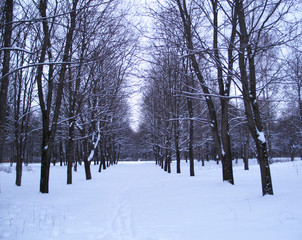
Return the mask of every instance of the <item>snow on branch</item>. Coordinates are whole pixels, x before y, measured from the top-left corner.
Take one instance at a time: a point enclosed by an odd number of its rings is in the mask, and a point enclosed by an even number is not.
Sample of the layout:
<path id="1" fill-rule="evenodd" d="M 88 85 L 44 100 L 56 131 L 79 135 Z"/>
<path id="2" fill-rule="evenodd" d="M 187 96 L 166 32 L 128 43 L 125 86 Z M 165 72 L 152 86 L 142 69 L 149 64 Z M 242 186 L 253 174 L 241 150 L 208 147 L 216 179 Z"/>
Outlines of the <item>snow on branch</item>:
<path id="1" fill-rule="evenodd" d="M 79 64 L 79 62 L 45 62 L 41 63 L 36 63 L 30 64 L 23 66 L 17 68 L 1 77 L 0 80 L 1 80 L 9 75 L 10 75 L 18 71 L 26 68 L 35 67 L 41 65 L 55 65 L 72 64 Z"/>
<path id="2" fill-rule="evenodd" d="M 25 49 L 16 47 L 2 47 L 1 49 L 0 47 L 0 51 L 10 50 L 11 51 L 20 51 L 30 54 L 34 54 L 34 52 L 31 52 Z"/>
<path id="3" fill-rule="evenodd" d="M 176 96 L 184 97 L 188 97 L 192 98 L 197 97 L 202 97 L 202 96 L 207 98 L 208 97 L 215 97 L 219 98 L 232 99 L 237 98 L 242 99 L 242 95 L 234 96 L 228 96 L 216 94 L 207 94 L 199 92 L 195 93 L 188 92 L 184 91 L 182 91 L 182 94 L 177 94 Z M 196 98 L 194 99 L 198 99 L 200 98 Z"/>

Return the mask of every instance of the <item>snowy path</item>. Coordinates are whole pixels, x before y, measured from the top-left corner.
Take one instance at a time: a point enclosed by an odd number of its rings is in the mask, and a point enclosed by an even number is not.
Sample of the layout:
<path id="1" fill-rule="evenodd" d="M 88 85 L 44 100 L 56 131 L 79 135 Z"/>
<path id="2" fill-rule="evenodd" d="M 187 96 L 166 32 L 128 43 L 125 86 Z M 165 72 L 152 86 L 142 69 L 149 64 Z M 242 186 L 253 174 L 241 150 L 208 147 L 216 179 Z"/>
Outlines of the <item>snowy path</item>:
<path id="1" fill-rule="evenodd" d="M 203 169 L 197 162 L 196 169 L 196 177 L 188 177 L 188 166 L 183 162 L 181 175 L 166 173 L 152 163 L 120 163 L 99 174 L 96 166 L 92 166 L 93 179 L 85 182 L 83 169 L 80 168 L 78 173 L 74 173 L 74 183 L 70 186 L 65 185 L 66 168 L 57 166 L 51 168 L 51 175 L 50 194 L 45 195 L 38 193 L 39 185 L 39 166 L 32 166 L 32 171 L 24 171 L 22 188 L 14 186 L 14 174 L 1 172 L 0 217 L 0 239 L 14 239 L 33 240 L 37 239 L 104 240 L 171 240 L 230 239 L 234 240 L 265 239 L 302 239 L 302 161 L 292 163 L 272 164 L 272 171 L 275 196 L 262 197 L 258 166 L 252 166 L 250 171 L 243 171 L 242 166 L 234 167 L 235 187 L 221 181 L 221 169 L 213 163 L 208 163 Z"/>

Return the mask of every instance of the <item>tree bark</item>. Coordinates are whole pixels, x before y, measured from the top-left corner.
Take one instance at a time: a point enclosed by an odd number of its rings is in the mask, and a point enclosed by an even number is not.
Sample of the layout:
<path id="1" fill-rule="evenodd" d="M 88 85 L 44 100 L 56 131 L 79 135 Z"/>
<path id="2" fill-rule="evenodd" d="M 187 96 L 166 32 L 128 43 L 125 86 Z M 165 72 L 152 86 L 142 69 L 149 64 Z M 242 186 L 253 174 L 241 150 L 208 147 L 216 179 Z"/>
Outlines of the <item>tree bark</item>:
<path id="1" fill-rule="evenodd" d="M 250 143 L 249 145 L 250 139 L 249 132 L 246 132 L 246 141 L 243 147 L 244 147 L 243 152 L 243 158 L 244 166 L 244 170 L 249 170 L 249 147 Z"/>
<path id="2" fill-rule="evenodd" d="M 194 151 L 193 147 L 194 135 L 194 126 L 193 115 L 194 117 L 193 110 L 193 105 L 192 100 L 191 98 L 187 98 L 187 102 L 189 115 L 190 120 L 189 121 L 189 153 L 190 171 L 190 176 L 195 176 L 194 167 Z"/>
<path id="3" fill-rule="evenodd" d="M 261 118 L 259 108 L 257 101 L 256 88 L 256 76 L 254 58 L 250 44 L 246 26 L 244 8 L 241 0 L 236 0 L 236 9 L 240 30 L 240 38 L 239 61 L 239 65 L 241 76 L 240 80 L 241 80 L 243 95 L 246 116 L 249 130 L 254 141 L 256 145 L 257 153 L 257 157 L 260 167 L 262 187 L 262 195 L 273 195 L 273 190 L 271 177 L 269 163 L 267 148 L 267 144 L 264 132 Z M 245 59 L 245 52 L 247 57 L 249 68 L 249 76 L 247 75 Z"/>
<path id="4" fill-rule="evenodd" d="M 68 117 L 69 121 L 67 149 L 66 159 L 67 161 L 67 184 L 72 184 L 72 163 L 75 162 L 74 157 L 74 133 L 76 120 L 76 116 L 78 113 L 80 109 L 82 102 L 83 96 L 79 98 L 78 97 L 76 93 L 77 93 L 80 87 L 81 78 L 82 70 L 82 60 L 84 56 L 84 52 L 86 48 L 85 38 L 83 33 L 82 45 L 81 50 L 80 60 L 80 64 L 78 68 L 75 86 L 73 90 L 72 75 L 71 70 L 69 73 L 69 106 L 68 113 L 69 111 Z"/>
<path id="5" fill-rule="evenodd" d="M 219 135 L 218 128 L 217 118 L 215 109 L 214 104 L 210 95 L 210 92 L 208 87 L 207 86 L 199 67 L 199 65 L 194 52 L 195 51 L 193 43 L 191 25 L 191 21 L 190 16 L 188 13 L 185 0 L 183 2 L 183 4 L 181 4 L 180 0 L 177 0 L 177 4 L 180 12 L 183 23 L 185 36 L 186 40 L 186 44 L 188 49 L 188 53 L 195 73 L 203 91 L 203 92 L 206 96 L 205 98 L 209 113 L 211 130 L 216 149 L 218 153 L 220 159 L 222 159 L 222 155 L 221 142 Z"/>
<path id="6" fill-rule="evenodd" d="M 20 141 L 23 141 L 16 136 L 16 141 L 15 139 L 16 145 L 15 143 L 16 149 L 16 181 L 15 183 L 17 186 L 21 186 L 22 172 L 22 145 Z"/>
<path id="7" fill-rule="evenodd" d="M 218 7 L 217 9 L 218 0 L 212 0 L 213 14 L 213 43 L 215 60 L 217 69 L 217 73 L 219 89 L 220 100 L 221 110 L 221 130 L 222 152 L 221 157 L 222 163 L 223 177 L 223 181 L 227 181 L 232 184 L 234 184 L 232 164 L 232 160 L 231 143 L 229 133 L 229 122 L 228 118 L 229 98 L 228 98 L 230 91 L 230 86 L 232 78 L 233 62 L 233 57 L 232 55 L 233 51 L 233 47 L 235 36 L 236 17 L 235 18 L 235 22 L 233 19 L 233 27 L 231 35 L 231 39 L 229 45 L 228 53 L 229 63 L 229 74 L 227 78 L 226 87 L 223 79 L 223 71 L 218 45 Z"/>
<path id="8" fill-rule="evenodd" d="M 180 160 L 181 162 L 180 155 L 179 140 L 179 136 L 178 125 L 177 128 L 175 125 L 175 128 L 176 128 L 174 134 L 175 147 L 176 157 L 176 171 L 178 174 L 181 173 Z"/>
<path id="9" fill-rule="evenodd" d="M 90 180 L 92 178 L 91 174 L 90 165 L 90 161 L 88 161 L 88 140 L 85 138 L 83 142 L 83 149 L 84 155 L 83 160 L 84 158 L 84 164 L 86 180 Z M 82 133 L 82 137 L 85 137 L 86 133 L 85 135 L 85 127 L 84 130 Z"/>
<path id="10" fill-rule="evenodd" d="M 74 139 L 73 141 L 74 135 L 74 124 L 75 124 L 73 120 L 70 120 L 69 122 L 68 139 L 66 152 L 67 164 L 67 184 L 72 184 L 72 165 L 74 157 Z"/>
<path id="11" fill-rule="evenodd" d="M 106 168 L 106 139 L 103 133 L 103 140 L 101 144 L 101 165 L 103 166 L 103 170 L 106 170 L 107 166 Z"/>
<path id="12" fill-rule="evenodd" d="M 51 157 L 51 155 L 53 148 L 54 139 L 57 127 L 57 122 L 59 117 L 63 93 L 65 78 L 66 66 L 65 62 L 69 61 L 69 56 L 72 43 L 73 34 L 75 27 L 76 13 L 76 9 L 78 0 L 73 0 L 73 5 L 72 10 L 70 13 L 71 22 L 70 20 L 70 26 L 67 32 L 66 39 L 62 61 L 63 63 L 60 70 L 56 95 L 54 112 L 51 127 L 50 124 L 50 110 L 52 102 L 53 86 L 53 81 L 52 77 L 53 73 L 52 64 L 50 67 L 48 80 L 49 84 L 47 100 L 47 105 L 45 105 L 43 93 L 42 81 L 43 65 L 40 65 L 38 68 L 36 77 L 38 88 L 39 101 L 42 113 L 43 130 L 41 167 L 40 188 L 41 193 L 49 193 L 49 172 Z M 49 60 L 52 60 L 50 37 L 50 33 L 48 23 L 46 19 L 42 20 L 44 36 L 44 41 L 39 62 L 43 64 L 45 60 L 46 50 L 48 52 L 48 56 Z M 40 0 L 39 9 L 42 18 L 46 18 L 47 1 Z"/>
<path id="13" fill-rule="evenodd" d="M 10 55 L 10 51 L 9 49 L 5 49 L 4 52 L 2 67 L 2 73 L 0 93 L 0 129 L 0 163 L 4 162 L 3 161 L 3 157 L 5 140 L 5 128 L 6 124 L 7 106 L 7 97 L 9 82 L 10 60 L 11 56 Z M 11 48 L 12 25 L 13 15 L 13 0 L 6 0 L 5 7 L 5 16 L 4 39 L 4 48 Z"/>

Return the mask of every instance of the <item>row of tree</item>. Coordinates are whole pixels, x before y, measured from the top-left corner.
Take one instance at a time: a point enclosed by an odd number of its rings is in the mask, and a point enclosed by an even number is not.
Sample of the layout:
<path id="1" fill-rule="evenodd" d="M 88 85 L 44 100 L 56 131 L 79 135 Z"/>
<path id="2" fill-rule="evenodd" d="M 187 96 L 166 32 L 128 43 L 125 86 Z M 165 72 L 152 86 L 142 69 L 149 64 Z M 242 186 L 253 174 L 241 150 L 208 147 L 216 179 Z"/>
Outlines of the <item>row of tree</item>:
<path id="1" fill-rule="evenodd" d="M 65 162 L 67 166 L 67 184 L 72 184 L 72 167 L 75 162 L 84 162 L 86 178 L 91 179 L 90 164 L 93 159 L 100 163 L 100 171 L 107 166 L 118 161 L 121 136 L 117 133 L 126 125 L 127 118 L 126 93 L 122 90 L 130 70 L 134 62 L 133 58 L 137 44 L 137 39 L 127 20 L 127 6 L 121 7 L 119 0 L 55 0 L 24 1 L 14 0 L 1 1 L 1 26 L 0 39 L 1 45 L 0 54 L 2 75 L 1 79 L 0 132 L 0 162 L 6 161 L 10 158 L 16 159 L 16 185 L 21 186 L 22 166 L 23 161 L 32 161 L 39 153 L 41 161 L 41 173 L 40 192 L 49 193 L 49 173 L 51 160 Z"/>
<path id="2" fill-rule="evenodd" d="M 270 159 L 278 154 L 284 154 L 293 157 L 301 150 L 301 76 L 301 19 L 299 12 L 301 4 L 296 1 L 266 0 L 211 0 L 207 1 L 191 0 L 158 1 L 158 7 L 149 10 L 154 18 L 155 33 L 151 40 L 152 57 L 147 75 L 149 86 L 145 99 L 145 123 L 150 133 L 150 141 L 156 161 L 169 173 L 172 158 L 176 158 L 177 173 L 180 173 L 181 152 L 190 162 L 190 175 L 194 177 L 194 158 L 209 159 L 211 154 L 213 159 L 221 160 L 223 180 L 234 184 L 232 165 L 232 158 L 242 157 L 246 163 L 244 168 L 248 169 L 248 159 L 251 154 L 257 157 L 260 166 L 263 195 L 273 194 L 273 190 L 269 164 Z M 255 144 L 249 143 L 251 138 Z"/>
<path id="3" fill-rule="evenodd" d="M 143 106 L 144 119 L 139 132 L 133 133 L 129 126 L 126 96 L 131 90 L 123 90 L 130 71 L 137 72 L 134 68 L 138 37 L 129 24 L 129 8 L 117 0 L 46 0 L 32 1 L 6 0 L 1 2 L 0 49 L 1 68 L 0 123 L 0 161 L 16 160 L 16 184 L 21 186 L 22 162 L 41 161 L 40 192 L 48 193 L 50 163 L 58 161 L 67 166 L 67 183 L 72 184 L 72 167 L 84 163 L 86 178 L 91 179 L 90 163 L 100 164 L 99 170 L 117 162 L 120 159 L 153 159 L 167 171 L 171 173 L 171 161 L 176 159 L 177 173 L 181 172 L 180 161 L 184 158 L 190 161 L 190 175 L 194 176 L 194 159 L 205 160 L 214 159 L 222 163 L 223 180 L 234 184 L 232 162 L 233 158 L 243 158 L 248 170 L 248 157 L 257 156 L 260 165 L 263 195 L 273 193 L 269 164 L 270 158 L 280 156 L 294 157 L 301 154 L 301 126 L 302 111 L 301 88 L 301 3 L 289 0 L 211 0 L 207 1 L 193 0 L 172 0 L 160 1 L 150 12 L 155 24 L 149 39 L 151 44 L 147 50 L 151 58 L 146 76 L 145 95 Z"/>

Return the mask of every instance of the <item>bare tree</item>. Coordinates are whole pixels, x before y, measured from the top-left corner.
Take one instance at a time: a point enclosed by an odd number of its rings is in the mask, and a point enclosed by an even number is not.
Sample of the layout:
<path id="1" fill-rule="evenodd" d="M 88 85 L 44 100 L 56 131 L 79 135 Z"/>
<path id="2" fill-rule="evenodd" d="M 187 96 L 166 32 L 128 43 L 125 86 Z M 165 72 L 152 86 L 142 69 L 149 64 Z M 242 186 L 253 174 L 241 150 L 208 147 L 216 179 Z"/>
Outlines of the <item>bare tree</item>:
<path id="1" fill-rule="evenodd" d="M 13 116 L 14 129 L 16 157 L 16 185 L 21 187 L 22 165 L 26 157 L 27 148 L 28 142 L 29 130 L 29 126 L 32 116 L 32 107 L 34 87 L 35 84 L 33 80 L 34 78 L 34 69 L 24 69 L 12 74 L 14 81 L 12 85 L 13 87 L 12 101 L 13 103 L 12 108 L 13 108 L 12 112 Z M 26 43 L 29 38 L 29 31 L 22 28 L 17 34 L 19 37 L 18 41 L 15 45 L 21 49 L 25 49 Z M 18 66 L 22 66 L 31 61 L 35 56 L 32 54 L 29 58 L 26 53 L 17 51 L 15 55 L 15 61 Z M 32 48 L 35 48 L 34 43 Z"/>
<path id="2" fill-rule="evenodd" d="M 202 72 L 199 65 L 196 55 L 198 50 L 194 48 L 194 44 L 193 35 L 194 29 L 192 29 L 192 18 L 189 13 L 186 1 L 175 0 L 182 20 L 184 36 L 187 48 L 187 54 L 190 59 L 195 73 L 197 78 L 200 83 L 202 90 L 205 95 L 207 105 L 209 113 L 210 120 L 210 124 L 215 145 L 217 151 L 220 159 L 222 159 L 223 169 L 223 180 L 234 184 L 233 176 L 232 171 L 232 159 L 230 147 L 230 140 L 228 134 L 228 120 L 227 116 L 228 112 L 228 107 L 227 109 L 228 102 L 224 96 L 229 94 L 229 90 L 230 80 L 227 81 L 226 87 L 224 86 L 222 78 L 222 71 L 219 54 L 217 38 L 218 31 L 217 20 L 218 22 L 217 7 L 217 1 L 212 1 L 213 6 L 214 20 L 214 38 L 213 42 L 214 48 L 214 54 L 216 62 L 218 69 L 218 78 L 220 90 L 222 107 L 223 115 L 222 123 L 223 141 L 219 135 L 218 126 L 217 115 L 214 103 L 208 86 L 205 80 Z M 231 40 L 230 47 L 230 53 L 232 53 L 232 42 Z M 232 67 L 232 62 L 230 62 L 230 67 Z"/>
<path id="3" fill-rule="evenodd" d="M 54 90 L 54 78 L 53 74 L 54 72 L 52 64 L 49 66 L 48 73 L 48 92 L 44 94 L 42 80 L 43 74 L 43 63 L 45 62 L 46 54 L 47 52 L 49 61 L 53 61 L 53 56 L 51 50 L 52 47 L 51 42 L 51 28 L 48 22 L 46 13 L 47 7 L 47 1 L 43 0 L 40 0 L 39 5 L 39 11 L 42 18 L 43 34 L 43 39 L 42 48 L 39 61 L 40 65 L 38 66 L 36 78 L 38 88 L 39 102 L 42 114 L 43 131 L 42 148 L 41 170 L 40 187 L 40 192 L 45 193 L 49 193 L 49 170 L 55 135 L 57 128 L 63 94 L 63 90 L 65 82 L 65 74 L 68 60 L 70 59 L 70 50 L 72 46 L 73 33 L 75 28 L 76 19 L 76 15 L 78 0 L 73 0 L 71 9 L 70 10 L 70 24 L 67 30 L 62 59 L 62 63 L 58 78 L 58 87 Z M 55 95 L 53 115 L 51 109 L 52 103 L 52 96 Z M 52 121 L 50 120 L 52 115 Z"/>
<path id="4" fill-rule="evenodd" d="M 272 183 L 269 165 L 267 147 L 267 142 L 265 136 L 258 103 L 257 101 L 255 65 L 255 55 L 252 50 L 248 32 L 247 33 L 246 17 L 242 1 L 236 0 L 235 2 L 236 6 L 236 10 L 238 17 L 239 26 L 240 30 L 240 39 L 239 62 L 241 76 L 240 80 L 242 85 L 242 89 L 245 111 L 249 129 L 252 136 L 256 144 L 257 152 L 257 157 L 260 165 L 262 184 L 262 191 L 263 195 L 269 194 L 272 195 L 273 193 Z M 245 58 L 247 55 L 249 70 L 249 76 L 247 72 Z M 280 3 L 280 2 L 274 6 L 272 13 L 274 12 Z"/>

